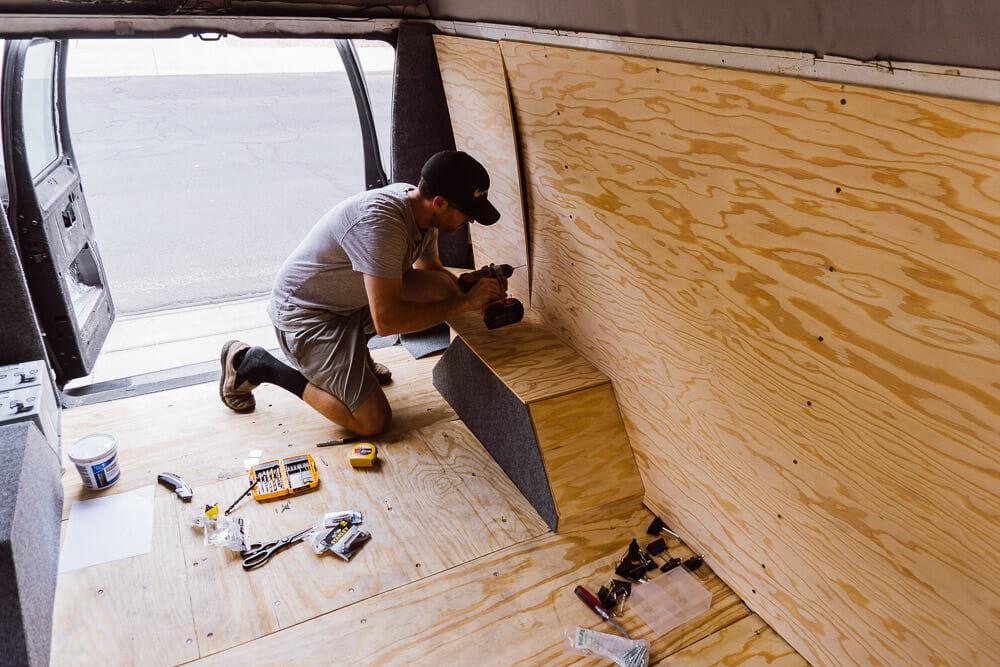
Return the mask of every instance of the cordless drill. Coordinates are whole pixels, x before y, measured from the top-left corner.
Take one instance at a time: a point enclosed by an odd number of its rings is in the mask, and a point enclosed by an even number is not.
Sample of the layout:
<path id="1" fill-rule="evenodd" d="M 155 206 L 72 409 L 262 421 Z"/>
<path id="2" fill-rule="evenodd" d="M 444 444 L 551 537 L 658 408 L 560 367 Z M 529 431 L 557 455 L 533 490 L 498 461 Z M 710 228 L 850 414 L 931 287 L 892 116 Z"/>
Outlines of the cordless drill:
<path id="1" fill-rule="evenodd" d="M 493 329 L 518 322 L 522 319 L 524 312 L 523 306 L 520 301 L 511 297 L 507 297 L 485 304 L 482 309 L 483 321 L 488 329 Z M 510 277 L 515 268 L 508 264 L 496 265 L 491 263 L 489 266 L 475 271 L 461 274 L 458 278 L 458 283 L 461 291 L 466 294 L 479 279 L 490 277 L 498 279 L 501 274 L 505 277 Z"/>

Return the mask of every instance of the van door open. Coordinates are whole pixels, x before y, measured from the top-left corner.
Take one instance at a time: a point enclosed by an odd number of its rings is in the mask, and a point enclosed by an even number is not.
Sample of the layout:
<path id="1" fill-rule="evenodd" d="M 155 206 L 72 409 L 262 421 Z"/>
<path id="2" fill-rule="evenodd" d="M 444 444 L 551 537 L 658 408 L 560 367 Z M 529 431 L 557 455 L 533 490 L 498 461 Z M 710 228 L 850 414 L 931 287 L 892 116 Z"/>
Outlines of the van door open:
<path id="1" fill-rule="evenodd" d="M 72 379 L 89 374 L 114 320 L 114 309 L 70 140 L 65 101 L 66 42 L 43 39 L 9 41 L 5 47 L 2 86 L 3 151 L 9 195 L 8 217 L 59 388 Z"/>

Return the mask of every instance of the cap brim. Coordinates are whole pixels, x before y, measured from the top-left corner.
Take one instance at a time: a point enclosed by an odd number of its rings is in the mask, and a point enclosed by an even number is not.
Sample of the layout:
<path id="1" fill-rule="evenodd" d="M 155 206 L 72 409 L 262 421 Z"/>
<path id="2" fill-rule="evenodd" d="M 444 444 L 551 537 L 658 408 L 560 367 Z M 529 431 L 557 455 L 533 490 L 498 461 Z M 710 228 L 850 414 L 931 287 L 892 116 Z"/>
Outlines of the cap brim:
<path id="1" fill-rule="evenodd" d="M 479 224 L 488 226 L 497 222 L 501 216 L 498 210 L 487 200 L 483 200 L 480 206 L 473 210 L 468 211 L 472 218 Z"/>

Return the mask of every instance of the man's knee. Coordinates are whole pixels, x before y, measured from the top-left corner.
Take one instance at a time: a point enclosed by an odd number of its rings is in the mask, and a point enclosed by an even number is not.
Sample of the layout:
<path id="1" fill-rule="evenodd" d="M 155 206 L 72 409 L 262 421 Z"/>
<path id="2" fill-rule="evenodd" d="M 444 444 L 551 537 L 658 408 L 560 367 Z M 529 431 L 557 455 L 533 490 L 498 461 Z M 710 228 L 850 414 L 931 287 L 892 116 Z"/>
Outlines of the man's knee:
<path id="1" fill-rule="evenodd" d="M 381 389 L 376 389 L 352 415 L 357 424 L 355 430 L 359 436 L 372 436 L 383 432 L 389 425 L 392 415 L 391 407 Z"/>

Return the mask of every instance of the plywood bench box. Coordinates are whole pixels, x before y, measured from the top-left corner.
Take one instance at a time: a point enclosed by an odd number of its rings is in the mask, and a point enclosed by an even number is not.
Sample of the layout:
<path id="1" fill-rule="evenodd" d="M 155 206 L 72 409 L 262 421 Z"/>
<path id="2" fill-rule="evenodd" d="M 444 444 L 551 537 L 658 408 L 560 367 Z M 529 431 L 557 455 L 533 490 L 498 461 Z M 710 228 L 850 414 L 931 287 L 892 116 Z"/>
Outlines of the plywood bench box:
<path id="1" fill-rule="evenodd" d="M 448 322 L 458 334 L 433 371 L 433 384 L 553 530 L 560 530 L 607 507 L 642 499 L 643 489 L 610 381 L 529 314 L 521 323 L 494 330 L 486 329 L 478 313 L 465 313 Z"/>

